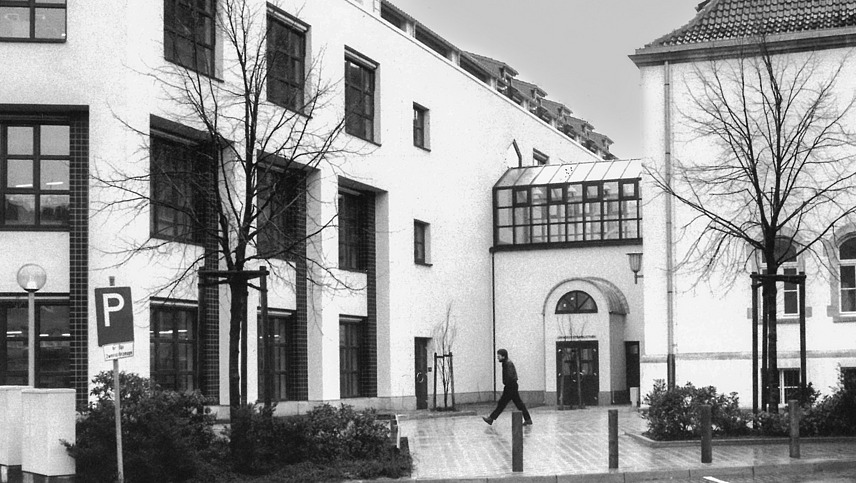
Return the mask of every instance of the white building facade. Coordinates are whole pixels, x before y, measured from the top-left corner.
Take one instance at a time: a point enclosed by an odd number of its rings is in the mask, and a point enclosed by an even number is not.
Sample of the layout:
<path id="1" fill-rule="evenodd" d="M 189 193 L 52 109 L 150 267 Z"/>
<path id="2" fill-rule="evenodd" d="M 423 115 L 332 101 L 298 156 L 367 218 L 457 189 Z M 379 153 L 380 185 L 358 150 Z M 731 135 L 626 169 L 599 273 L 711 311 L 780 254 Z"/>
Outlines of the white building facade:
<path id="1" fill-rule="evenodd" d="M 693 100 L 704 94 L 699 75 L 712 78 L 713 67 L 736 61 L 757 45 L 762 34 L 777 66 L 817 66 L 808 85 L 818 84 L 842 68 L 833 93 L 845 115 L 841 124 L 851 129 L 856 123 L 854 112 L 844 110 L 856 85 L 856 65 L 852 58 L 853 41 L 852 6 L 844 2 L 746 2 L 738 0 L 713 0 L 699 4 L 697 16 L 690 23 L 638 50 L 630 57 L 640 69 L 644 112 L 644 155 L 651 168 L 663 173 L 667 164 L 691 160 L 700 165 L 717 165 L 721 149 L 710 136 L 701 136 L 689 120 L 698 104 Z M 651 184 L 647 185 L 644 268 L 645 281 L 644 350 L 642 357 L 642 388 L 650 388 L 656 379 L 667 379 L 669 358 L 673 356 L 677 386 L 689 382 L 699 386 L 713 385 L 722 393 L 738 392 L 742 406 L 753 405 L 752 296 L 750 273 L 763 271 L 762 259 L 747 247 L 739 269 L 699 272 L 682 262 L 702 233 L 701 222 L 693 223 L 698 213 L 676 199 L 671 199 Z M 806 275 L 805 307 L 807 376 L 804 382 L 827 394 L 838 382 L 839 375 L 856 372 L 856 308 L 851 296 L 855 228 L 852 215 L 837 222 L 810 251 L 783 266 Z M 780 400 L 786 403 L 800 384 L 799 294 L 796 285 L 778 284 L 778 357 Z M 836 204 L 853 207 L 853 189 L 836 197 Z M 814 235 L 786 229 L 782 232 L 805 244 Z M 853 148 L 851 144 L 841 158 L 841 166 L 849 166 Z M 838 212 L 830 205 L 828 221 Z"/>
<path id="2" fill-rule="evenodd" d="M 268 305 L 275 342 L 273 397 L 282 413 L 295 413 L 320 402 L 347 402 L 360 407 L 415 408 L 427 405 L 435 327 L 450 317 L 458 332 L 453 346 L 457 402 L 491 401 L 502 376 L 496 374 L 495 349 L 505 346 L 518 363 L 522 390 L 531 402 L 554 404 L 561 373 L 569 374 L 570 362 L 557 349 L 585 350 L 589 405 L 627 400 L 629 378 L 638 378 L 642 312 L 641 289 L 627 268 L 626 251 L 641 251 L 640 162 L 606 161 L 497 89 L 497 80 L 458 50 L 386 2 L 335 0 L 270 3 L 246 1 L 259 29 L 272 29 L 300 48 L 290 53 L 291 67 L 331 90 L 312 118 L 322 129 L 355 112 L 345 99 L 359 90 L 362 109 L 335 140 L 330 158 L 311 170 L 292 222 L 309 237 L 297 260 L 270 258 L 246 267 L 270 269 Z M 166 388 L 199 389 L 221 406 L 229 405 L 229 291 L 221 286 L 200 286 L 199 270 L 226 270 L 211 240 L 198 238 L 179 208 L 192 202 L 180 183 L 155 179 L 154 168 L 196 170 L 195 154 L 205 142 L 205 126 L 175 96 L 172 72 L 179 71 L 222 87 L 236 85 L 235 57 L 215 20 L 223 7 L 217 0 L 156 2 L 34 2 L 25 6 L 0 1 L 0 152 L 3 204 L 0 218 L 0 385 L 26 382 L 26 297 L 14 277 L 24 263 L 38 263 L 47 271 L 47 285 L 36 294 L 36 386 L 73 387 L 84 405 L 95 373 L 111 368 L 97 344 L 94 290 L 115 277 L 116 286 L 131 286 L 134 302 L 134 357 L 121 360 L 121 369 L 152 378 Z M 260 295 L 251 288 L 247 311 L 246 398 L 260 400 Z M 311 82 L 293 84 L 287 76 L 275 80 L 285 92 L 313 95 Z M 267 113 L 289 112 L 268 88 Z M 240 172 L 229 172 L 218 182 L 240 182 Z M 144 180 L 131 189 L 116 180 Z"/>

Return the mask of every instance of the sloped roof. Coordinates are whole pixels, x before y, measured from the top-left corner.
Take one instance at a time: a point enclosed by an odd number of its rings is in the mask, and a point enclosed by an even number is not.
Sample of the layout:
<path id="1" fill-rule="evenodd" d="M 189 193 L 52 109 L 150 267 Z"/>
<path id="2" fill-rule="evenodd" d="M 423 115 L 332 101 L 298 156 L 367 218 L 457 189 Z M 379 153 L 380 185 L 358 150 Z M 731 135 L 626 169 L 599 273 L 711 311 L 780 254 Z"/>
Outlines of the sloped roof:
<path id="1" fill-rule="evenodd" d="M 523 94 L 528 98 L 532 99 L 535 97 L 531 94 L 534 92 L 538 92 L 542 97 L 547 95 L 547 93 L 537 85 L 524 81 L 512 77 L 511 82 L 512 86 Z"/>
<path id="2" fill-rule="evenodd" d="M 552 164 L 522 167 L 509 168 L 497 182 L 493 188 L 506 188 L 514 186 L 547 185 L 552 184 L 580 183 L 582 182 L 640 178 L 642 171 L 642 161 L 638 159 L 620 160 L 611 160 L 597 161 L 569 164 Z"/>
<path id="3" fill-rule="evenodd" d="M 494 76 L 498 78 L 502 78 L 501 73 L 501 68 L 507 70 L 510 75 L 515 76 L 519 73 L 515 69 L 501 61 L 488 57 L 470 52 L 462 52 L 473 60 L 487 70 Z"/>
<path id="4" fill-rule="evenodd" d="M 749 37 L 760 35 L 770 35 L 856 26 L 856 0 L 711 0 L 706 4 L 702 3 L 696 16 L 686 25 L 649 43 L 645 47 L 670 46 Z"/>

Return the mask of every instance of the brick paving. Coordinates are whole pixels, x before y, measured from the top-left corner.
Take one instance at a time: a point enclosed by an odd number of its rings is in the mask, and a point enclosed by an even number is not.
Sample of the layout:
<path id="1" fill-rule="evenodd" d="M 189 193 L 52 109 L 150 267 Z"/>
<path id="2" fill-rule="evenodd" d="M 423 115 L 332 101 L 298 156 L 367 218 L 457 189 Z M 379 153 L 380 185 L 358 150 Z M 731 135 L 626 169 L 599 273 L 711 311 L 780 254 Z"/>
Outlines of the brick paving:
<path id="1" fill-rule="evenodd" d="M 400 434 L 407 437 L 414 464 L 413 478 L 418 480 L 519 478 L 558 477 L 558 481 L 595 481 L 595 474 L 604 481 L 636 481 L 670 477 L 675 481 L 705 481 L 700 475 L 731 474 L 753 482 L 752 477 L 762 477 L 766 474 L 813 473 L 824 470 L 824 466 L 837 465 L 834 469 L 856 475 L 856 442 L 811 443 L 803 440 L 800 459 L 790 459 L 788 444 L 717 446 L 714 441 L 712 463 L 701 464 L 699 446 L 655 448 L 645 445 L 624 433 L 640 433 L 646 429 L 646 423 L 639 413 L 628 406 L 596 407 L 579 410 L 559 411 L 549 406 L 531 409 L 534 425 L 524 428 L 524 473 L 511 473 L 511 412 L 508 408 L 491 427 L 480 419 L 490 410 L 486 406 L 463 416 L 420 418 L 413 413 L 400 416 Z M 617 409 L 619 417 L 619 469 L 608 470 L 608 409 Z M 780 478 L 769 481 L 786 481 Z"/>

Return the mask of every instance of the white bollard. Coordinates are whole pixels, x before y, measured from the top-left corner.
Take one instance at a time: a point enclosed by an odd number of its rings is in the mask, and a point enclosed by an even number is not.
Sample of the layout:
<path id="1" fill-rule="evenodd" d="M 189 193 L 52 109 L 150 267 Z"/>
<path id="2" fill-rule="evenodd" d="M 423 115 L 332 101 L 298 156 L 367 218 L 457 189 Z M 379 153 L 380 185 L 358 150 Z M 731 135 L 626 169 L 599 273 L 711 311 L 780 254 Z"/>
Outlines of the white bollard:
<path id="1" fill-rule="evenodd" d="M 25 481 L 31 480 L 33 475 L 38 475 L 54 477 L 75 475 L 75 462 L 60 441 L 61 439 L 73 444 L 75 440 L 76 418 L 74 389 L 29 389 L 22 390 L 22 417 L 24 426 L 22 444 L 22 459 L 21 468 Z"/>
<path id="2" fill-rule="evenodd" d="M 9 469 L 20 469 L 21 461 L 22 417 L 21 391 L 28 388 L 28 386 L 0 386 L 0 428 L 3 428 L 0 432 L 0 482 L 5 483 L 9 481 Z"/>

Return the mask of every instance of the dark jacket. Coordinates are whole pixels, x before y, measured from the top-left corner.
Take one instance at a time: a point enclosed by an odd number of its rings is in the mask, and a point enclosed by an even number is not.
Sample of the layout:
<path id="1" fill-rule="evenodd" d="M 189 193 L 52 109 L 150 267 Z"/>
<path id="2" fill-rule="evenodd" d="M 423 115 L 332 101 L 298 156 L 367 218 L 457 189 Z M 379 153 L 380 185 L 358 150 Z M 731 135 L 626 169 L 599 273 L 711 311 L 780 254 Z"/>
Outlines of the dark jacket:
<path id="1" fill-rule="evenodd" d="M 518 379 L 517 373 L 514 364 L 511 360 L 507 359 L 502 362 L 502 376 L 503 384 L 507 385 L 511 383 L 516 383 Z"/>

